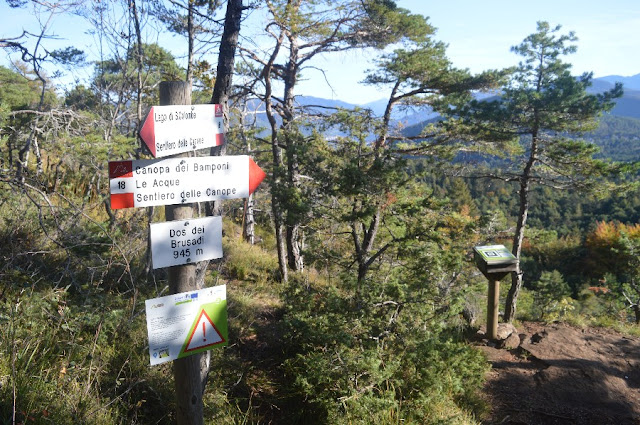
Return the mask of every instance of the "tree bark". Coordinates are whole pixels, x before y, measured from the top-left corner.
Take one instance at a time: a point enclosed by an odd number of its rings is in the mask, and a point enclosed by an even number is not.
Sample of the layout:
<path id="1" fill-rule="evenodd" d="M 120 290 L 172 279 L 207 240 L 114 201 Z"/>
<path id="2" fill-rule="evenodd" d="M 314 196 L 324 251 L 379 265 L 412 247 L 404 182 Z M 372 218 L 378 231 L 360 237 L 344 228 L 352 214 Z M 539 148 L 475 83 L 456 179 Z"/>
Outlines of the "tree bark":
<path id="1" fill-rule="evenodd" d="M 299 141 L 294 127 L 295 107 L 294 101 L 295 97 L 294 90 L 297 83 L 299 55 L 298 40 L 296 35 L 288 31 L 289 47 L 289 59 L 286 66 L 284 82 L 283 127 L 285 131 L 284 138 L 286 143 L 287 169 L 287 177 L 286 182 L 289 189 L 292 193 L 297 193 L 300 189 L 300 179 L 298 145 Z M 287 240 L 287 255 L 290 269 L 294 271 L 304 271 L 303 242 L 303 231 L 300 223 L 302 218 L 297 216 L 296 209 L 287 208 L 286 236 Z M 294 8 L 299 8 L 300 1 L 294 3 Z"/>
<path id="2" fill-rule="evenodd" d="M 218 104 L 222 105 L 224 126 L 225 134 L 228 130 L 229 126 L 228 103 L 232 88 L 232 83 L 235 60 L 235 54 L 237 49 L 243 8 L 242 4 L 242 0 L 229 0 L 227 4 L 227 8 L 225 16 L 225 22 L 218 59 L 216 79 L 211 100 L 211 104 Z M 206 216 L 220 215 L 221 211 L 222 201 L 208 202 L 205 205 Z M 212 147 L 209 153 L 213 156 L 222 156 L 226 154 L 226 141 L 220 146 Z"/>
<path id="3" fill-rule="evenodd" d="M 515 257 L 520 260 L 521 253 L 530 202 L 529 198 L 532 174 L 532 170 L 537 160 L 538 143 L 536 132 L 532 139 L 531 152 L 527 163 L 520 178 L 519 204 L 520 204 L 517 224 L 514 236 L 512 252 Z M 507 296 L 505 304 L 505 314 L 504 318 L 507 323 L 512 323 L 515 318 L 517 307 L 517 300 L 523 284 L 523 273 L 518 265 L 518 270 L 512 273 L 512 283 Z"/>
<path id="4" fill-rule="evenodd" d="M 243 239 L 252 246 L 255 242 L 255 221 L 253 211 L 253 195 L 251 194 L 245 201 L 243 215 L 244 213 L 243 228 Z"/>
<path id="5" fill-rule="evenodd" d="M 245 199 L 243 213 L 243 239 L 252 246 L 255 242 L 255 228 L 254 205 L 254 199 L 253 194 L 250 194 L 248 198 Z M 245 141 L 247 148 L 247 154 L 250 155 L 252 151 L 250 142 L 247 140 L 245 132 L 243 131 L 244 125 L 244 113 L 241 119 L 241 138 Z"/>
<path id="6" fill-rule="evenodd" d="M 221 104 L 224 116 L 223 120 L 225 134 L 229 129 L 228 106 L 228 101 L 231 92 L 233 72 L 243 9 L 242 0 L 228 0 L 224 27 L 218 60 L 217 75 L 211 100 L 211 104 Z M 210 354 L 207 350 L 199 359 L 199 370 L 202 390 L 204 391 L 208 378 L 210 361 Z M 195 265 L 195 279 L 199 288 L 204 287 L 204 283 L 209 264 L 209 260 L 200 262 Z M 205 202 L 205 216 L 216 216 L 221 215 L 222 200 L 218 202 Z M 226 142 L 221 146 L 211 148 L 210 152 L 211 156 L 220 156 L 226 154 Z M 191 0 L 189 0 L 189 10 L 192 15 L 194 5 Z M 190 32 L 190 52 L 193 47 Z M 186 82 L 191 88 L 192 81 Z M 193 61 L 192 56 L 189 63 Z"/>
<path id="7" fill-rule="evenodd" d="M 282 180 L 282 176 L 284 167 L 282 149 L 279 144 L 279 137 L 278 126 L 273 109 L 272 99 L 273 95 L 272 78 L 272 73 L 275 61 L 278 55 L 284 39 L 284 31 L 281 31 L 275 47 L 268 61 L 265 65 L 262 74 L 265 84 L 265 112 L 271 128 L 271 141 L 273 168 L 272 171 L 272 179 L 270 187 L 272 203 L 272 212 L 274 224 L 280 276 L 282 282 L 288 282 L 288 267 L 286 242 L 284 224 L 284 218 L 282 210 L 282 197 L 279 191 Z"/>
<path id="8" fill-rule="evenodd" d="M 194 7 L 194 0 L 188 0 L 187 13 L 187 27 L 188 49 L 188 60 L 187 65 L 186 80 L 191 87 L 193 84 L 194 51 L 195 31 L 193 23 Z"/>

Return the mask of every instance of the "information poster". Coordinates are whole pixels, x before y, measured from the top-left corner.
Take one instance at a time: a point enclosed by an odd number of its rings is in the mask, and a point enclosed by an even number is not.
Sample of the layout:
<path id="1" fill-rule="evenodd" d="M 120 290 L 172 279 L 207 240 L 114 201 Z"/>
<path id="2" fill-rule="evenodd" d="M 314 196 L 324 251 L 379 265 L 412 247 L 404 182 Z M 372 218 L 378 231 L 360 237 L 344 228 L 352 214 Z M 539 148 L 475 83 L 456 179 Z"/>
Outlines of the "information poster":
<path id="1" fill-rule="evenodd" d="M 228 344 L 228 335 L 226 301 L 226 284 L 196 291 L 182 293 L 151 299 L 145 301 L 149 343 L 150 365 L 156 365 L 205 351 L 217 346 L 224 346 Z"/>

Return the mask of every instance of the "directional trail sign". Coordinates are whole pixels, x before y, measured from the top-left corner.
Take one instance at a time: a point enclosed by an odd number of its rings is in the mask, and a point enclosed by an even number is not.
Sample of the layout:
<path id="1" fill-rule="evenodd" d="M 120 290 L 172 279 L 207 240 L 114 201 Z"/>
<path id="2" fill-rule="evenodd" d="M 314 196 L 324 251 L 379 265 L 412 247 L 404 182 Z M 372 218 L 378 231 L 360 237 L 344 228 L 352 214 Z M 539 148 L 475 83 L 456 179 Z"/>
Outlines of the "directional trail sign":
<path id="1" fill-rule="evenodd" d="M 111 195 L 111 208 L 115 209 L 161 205 L 172 205 L 225 199 L 246 198 L 254 191 L 267 174 L 247 155 L 224 156 L 115 161 L 109 162 L 110 191 Z"/>
<path id="2" fill-rule="evenodd" d="M 228 332 L 226 304 L 226 286 L 223 285 L 196 291 L 176 294 L 145 300 L 149 343 L 150 365 L 156 365 L 211 349 L 216 346 L 224 346 L 228 344 Z"/>
<path id="3" fill-rule="evenodd" d="M 206 104 L 202 105 L 183 105 L 153 106 L 149 112 L 140 131 L 140 136 L 153 156 L 158 158 L 204 148 L 222 145 L 224 141 L 223 113 L 221 105 L 215 104 Z"/>
<path id="4" fill-rule="evenodd" d="M 155 223 L 150 224 L 150 237 L 153 269 L 175 266 L 223 257 L 222 244 L 222 216 L 216 216 Z"/>

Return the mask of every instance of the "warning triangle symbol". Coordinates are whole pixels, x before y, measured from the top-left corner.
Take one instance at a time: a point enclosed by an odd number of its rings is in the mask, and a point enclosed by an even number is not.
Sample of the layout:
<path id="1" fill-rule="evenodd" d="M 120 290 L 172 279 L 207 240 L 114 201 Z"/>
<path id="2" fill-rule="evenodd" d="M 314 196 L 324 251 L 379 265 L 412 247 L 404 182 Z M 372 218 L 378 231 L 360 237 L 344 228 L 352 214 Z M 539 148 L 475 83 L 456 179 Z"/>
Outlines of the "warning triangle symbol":
<path id="1" fill-rule="evenodd" d="M 184 351 L 187 352 L 226 342 L 205 310 L 202 309 L 195 326 L 188 340 L 186 347 Z"/>

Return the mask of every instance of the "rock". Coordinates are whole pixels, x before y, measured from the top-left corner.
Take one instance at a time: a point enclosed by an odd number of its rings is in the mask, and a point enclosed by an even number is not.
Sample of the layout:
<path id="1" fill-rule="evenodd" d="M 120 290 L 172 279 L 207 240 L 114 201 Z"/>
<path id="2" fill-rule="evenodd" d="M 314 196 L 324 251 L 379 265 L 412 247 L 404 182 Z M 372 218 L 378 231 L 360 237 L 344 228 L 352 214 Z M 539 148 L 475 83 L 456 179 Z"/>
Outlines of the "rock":
<path id="1" fill-rule="evenodd" d="M 499 323 L 497 327 L 497 340 L 504 340 L 508 339 L 510 335 L 511 335 L 515 333 L 517 337 L 516 329 L 512 324 L 508 323 Z"/>
<path id="2" fill-rule="evenodd" d="M 513 349 L 518 348 L 521 342 L 520 336 L 516 333 L 518 332 L 513 332 L 505 339 L 500 341 L 500 348 L 509 349 Z"/>

